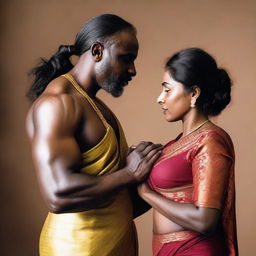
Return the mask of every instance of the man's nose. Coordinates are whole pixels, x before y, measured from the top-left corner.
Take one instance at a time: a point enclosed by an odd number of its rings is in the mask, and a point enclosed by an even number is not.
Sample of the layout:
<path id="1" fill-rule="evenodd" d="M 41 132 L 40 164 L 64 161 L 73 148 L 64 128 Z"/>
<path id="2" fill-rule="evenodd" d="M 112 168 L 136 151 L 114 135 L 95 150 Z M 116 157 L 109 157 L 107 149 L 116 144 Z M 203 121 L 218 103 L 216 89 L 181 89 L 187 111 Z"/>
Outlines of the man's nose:
<path id="1" fill-rule="evenodd" d="M 136 70 L 134 63 L 132 63 L 129 68 L 128 71 L 131 75 L 132 76 L 136 76 L 137 73 Z"/>

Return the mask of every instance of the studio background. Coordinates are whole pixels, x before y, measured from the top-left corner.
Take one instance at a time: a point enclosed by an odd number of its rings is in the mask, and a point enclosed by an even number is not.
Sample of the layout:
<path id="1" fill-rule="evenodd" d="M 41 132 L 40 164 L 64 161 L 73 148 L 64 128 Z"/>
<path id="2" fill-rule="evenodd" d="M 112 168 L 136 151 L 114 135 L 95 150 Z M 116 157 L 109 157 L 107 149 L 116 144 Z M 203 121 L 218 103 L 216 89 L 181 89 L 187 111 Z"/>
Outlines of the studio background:
<path id="1" fill-rule="evenodd" d="M 108 104 L 121 121 L 129 144 L 135 144 L 142 140 L 166 143 L 177 135 L 181 130 L 181 123 L 167 123 L 164 119 L 161 109 L 156 103 L 156 99 L 160 92 L 163 67 L 167 57 L 177 51 L 189 47 L 201 47 L 213 55 L 221 67 L 227 68 L 233 80 L 232 102 L 224 112 L 213 120 L 230 134 L 234 142 L 236 153 L 237 216 L 240 256 L 256 256 L 254 237 L 256 230 L 255 220 L 256 212 L 255 202 L 256 194 L 255 186 L 256 178 L 255 158 L 256 154 L 255 144 L 256 140 L 256 105 L 255 100 L 256 90 L 255 81 L 256 53 L 255 49 L 256 37 L 256 2 L 252 0 L 168 0 L 154 1 L 146 0 L 136 1 L 108 0 L 104 1 L 82 0 L 47 0 L 43 1 L 35 0 L 8 0 L 0 2 L 1 39 L 0 44 L 1 57 L 0 78 L 1 155 L 1 182 L 0 191 L 1 203 L 0 256 L 38 256 L 38 239 L 47 211 L 39 191 L 35 174 L 31 161 L 29 144 L 26 136 L 24 123 L 29 103 L 24 96 L 31 82 L 27 76 L 27 72 L 38 63 L 39 57 L 50 57 L 61 44 L 73 44 L 74 38 L 84 22 L 94 16 L 105 13 L 111 13 L 119 15 L 136 26 L 140 45 L 139 54 L 136 62 L 137 76 L 126 88 L 122 97 L 115 99 L 103 91 L 98 95 Z M 139 238 L 140 256 L 151 256 L 152 216 L 151 211 L 136 220 Z"/>

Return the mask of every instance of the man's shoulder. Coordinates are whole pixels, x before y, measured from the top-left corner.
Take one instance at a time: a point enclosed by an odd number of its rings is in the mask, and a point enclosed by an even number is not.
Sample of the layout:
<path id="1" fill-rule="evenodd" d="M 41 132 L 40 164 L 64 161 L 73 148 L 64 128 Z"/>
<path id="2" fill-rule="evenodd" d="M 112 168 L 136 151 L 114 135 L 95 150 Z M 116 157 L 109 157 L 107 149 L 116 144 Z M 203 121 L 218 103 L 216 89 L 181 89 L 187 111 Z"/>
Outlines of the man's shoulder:
<path id="1" fill-rule="evenodd" d="M 72 96 L 70 92 L 70 87 L 67 82 L 67 81 L 64 77 L 60 76 L 52 80 L 47 86 L 43 92 L 33 103 L 31 107 L 32 109 L 36 110 L 39 108 L 46 106 L 46 105 L 54 107 L 55 106 L 61 106 L 62 101 L 63 102 L 68 103 L 73 101 Z"/>
<path id="2" fill-rule="evenodd" d="M 69 111 L 73 112 L 75 103 L 74 97 L 72 97 L 72 95 L 64 93 L 52 94 L 54 93 L 44 93 L 32 104 L 31 108 L 34 113 L 35 114 L 39 114 L 43 111 L 47 111 L 45 110 L 51 111 L 54 113 L 55 111 L 64 113 L 68 111 L 69 113 Z"/>
<path id="3" fill-rule="evenodd" d="M 46 92 L 41 95 L 33 104 L 28 114 L 28 120 L 32 121 L 33 124 L 38 127 L 44 126 L 59 127 L 75 127 L 79 121 L 81 117 L 82 112 L 81 108 L 73 96 L 73 95 L 66 93 L 60 93 L 56 94 Z"/>
<path id="4" fill-rule="evenodd" d="M 58 95 L 66 94 L 70 94 L 72 87 L 69 82 L 65 77 L 61 76 L 59 76 L 51 81 L 47 86 L 45 92 L 49 94 Z"/>

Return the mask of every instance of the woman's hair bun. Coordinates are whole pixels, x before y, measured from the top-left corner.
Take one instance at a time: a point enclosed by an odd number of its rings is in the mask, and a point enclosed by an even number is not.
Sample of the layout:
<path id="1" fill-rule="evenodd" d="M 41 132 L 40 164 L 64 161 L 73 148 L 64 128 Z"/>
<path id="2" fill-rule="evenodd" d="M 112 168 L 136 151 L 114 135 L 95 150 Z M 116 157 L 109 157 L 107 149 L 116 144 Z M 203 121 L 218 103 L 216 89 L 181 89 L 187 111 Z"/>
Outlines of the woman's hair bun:
<path id="1" fill-rule="evenodd" d="M 166 70 L 168 70 L 173 78 L 177 81 L 183 84 L 185 88 L 189 91 L 196 85 L 201 89 L 201 93 L 196 102 L 196 107 L 206 115 L 211 116 L 215 116 L 219 114 L 229 103 L 231 99 L 231 87 L 232 83 L 230 78 L 226 70 L 222 68 L 218 68 L 216 62 L 213 57 L 203 50 L 199 48 L 189 48 L 179 52 L 175 54 L 169 58 L 166 64 Z"/>

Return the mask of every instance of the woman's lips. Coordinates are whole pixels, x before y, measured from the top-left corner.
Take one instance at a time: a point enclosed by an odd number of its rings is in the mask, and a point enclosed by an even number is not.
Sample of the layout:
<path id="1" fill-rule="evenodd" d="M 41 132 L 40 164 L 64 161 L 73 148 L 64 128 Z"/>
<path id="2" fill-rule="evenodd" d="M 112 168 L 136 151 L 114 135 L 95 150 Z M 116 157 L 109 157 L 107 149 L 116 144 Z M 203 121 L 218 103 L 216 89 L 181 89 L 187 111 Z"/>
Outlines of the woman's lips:
<path id="1" fill-rule="evenodd" d="M 166 108 L 162 108 L 164 114 L 167 113 L 165 112 L 169 110 Z"/>

